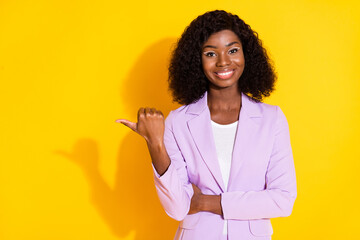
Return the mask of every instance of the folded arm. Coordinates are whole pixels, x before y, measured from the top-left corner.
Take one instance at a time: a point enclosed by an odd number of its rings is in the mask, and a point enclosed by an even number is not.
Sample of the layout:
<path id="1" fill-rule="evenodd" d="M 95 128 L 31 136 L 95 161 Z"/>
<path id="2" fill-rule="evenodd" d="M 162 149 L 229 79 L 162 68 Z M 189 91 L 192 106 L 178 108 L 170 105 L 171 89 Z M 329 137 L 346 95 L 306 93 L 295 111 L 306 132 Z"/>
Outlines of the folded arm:
<path id="1" fill-rule="evenodd" d="M 191 204 L 197 207 L 191 212 L 206 211 L 221 215 L 226 219 L 236 219 L 240 220 L 253 219 L 284 217 L 290 215 L 297 195 L 295 169 L 290 141 L 289 128 L 285 116 L 278 106 L 277 113 L 277 120 L 275 134 L 275 140 L 266 175 L 266 189 L 261 191 L 241 191 L 225 192 L 218 196 L 212 195 L 204 195 L 200 193 L 194 200 L 198 201 Z"/>

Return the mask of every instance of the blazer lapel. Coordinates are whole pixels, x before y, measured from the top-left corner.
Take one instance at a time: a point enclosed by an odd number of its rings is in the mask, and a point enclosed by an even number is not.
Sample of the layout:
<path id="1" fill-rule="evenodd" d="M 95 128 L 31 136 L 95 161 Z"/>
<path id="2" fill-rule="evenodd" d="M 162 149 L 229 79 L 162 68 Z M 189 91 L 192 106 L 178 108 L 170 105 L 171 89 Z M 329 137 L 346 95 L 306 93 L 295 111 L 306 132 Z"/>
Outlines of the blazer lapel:
<path id="1" fill-rule="evenodd" d="M 252 101 L 249 97 L 242 93 L 242 106 L 240 112 L 238 125 L 237 130 L 232 157 L 231 167 L 228 185 L 228 190 L 232 191 L 231 190 L 232 184 L 237 185 L 233 181 L 240 170 L 244 160 L 248 158 L 249 154 L 251 154 L 251 149 L 253 149 L 253 144 L 256 144 L 256 136 L 259 126 L 254 120 L 254 118 L 262 117 L 262 114 L 256 103 Z"/>
<path id="2" fill-rule="evenodd" d="M 197 102 L 190 105 L 186 113 L 195 115 L 196 116 L 187 122 L 191 135 L 202 158 L 211 173 L 222 191 L 226 190 L 225 189 L 224 184 L 218 161 L 211 123 L 211 117 L 209 109 L 207 103 L 207 92 L 205 92 L 204 96 Z"/>
<path id="3" fill-rule="evenodd" d="M 207 92 L 205 92 L 204 96 L 195 103 L 189 105 L 189 107 L 185 113 L 194 115 L 194 117 L 187 122 L 190 133 L 203 160 L 219 186 L 223 192 L 227 191 L 224 184 L 217 156 L 216 148 L 212 129 L 210 112 L 207 103 Z M 246 95 L 242 93 L 242 106 L 240 111 L 238 125 L 235 139 L 229 180 L 228 185 L 228 189 L 231 189 L 232 184 L 237 184 L 232 181 L 238 173 L 244 160 L 248 158 L 254 143 L 256 143 L 256 133 L 259 127 L 259 126 L 254 120 L 254 118 L 262 117 L 262 113 L 256 104 Z"/>

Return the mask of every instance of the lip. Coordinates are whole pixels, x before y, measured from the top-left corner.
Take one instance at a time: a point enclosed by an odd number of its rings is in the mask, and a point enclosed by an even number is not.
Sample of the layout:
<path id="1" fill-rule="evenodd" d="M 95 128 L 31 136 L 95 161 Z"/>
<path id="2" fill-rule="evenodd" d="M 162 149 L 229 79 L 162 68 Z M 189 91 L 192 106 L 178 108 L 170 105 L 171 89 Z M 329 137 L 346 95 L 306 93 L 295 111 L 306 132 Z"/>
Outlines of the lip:
<path id="1" fill-rule="evenodd" d="M 230 69 L 228 70 L 224 70 L 215 72 L 215 75 L 221 79 L 226 79 L 224 80 L 231 78 L 233 75 L 235 71 L 234 69 Z"/>

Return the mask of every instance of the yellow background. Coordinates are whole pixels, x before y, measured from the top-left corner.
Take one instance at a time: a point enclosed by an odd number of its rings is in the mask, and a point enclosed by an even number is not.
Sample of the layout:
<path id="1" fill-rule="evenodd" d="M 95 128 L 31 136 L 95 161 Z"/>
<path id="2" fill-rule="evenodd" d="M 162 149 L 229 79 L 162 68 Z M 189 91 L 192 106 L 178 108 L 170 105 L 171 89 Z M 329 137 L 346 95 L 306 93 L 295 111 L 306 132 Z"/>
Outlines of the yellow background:
<path id="1" fill-rule="evenodd" d="M 151 106 L 161 109 L 166 114 L 179 105 L 172 103 L 167 88 L 167 65 L 171 48 L 186 26 L 197 16 L 209 10 L 224 9 L 239 15 L 258 32 L 275 63 L 279 78 L 276 92 L 264 102 L 281 106 L 289 122 L 298 183 L 298 197 L 291 217 L 272 219 L 275 240 L 316 239 L 359 239 L 360 191 L 359 187 L 360 155 L 359 139 L 360 131 L 360 72 L 356 69 L 360 62 L 360 39 L 359 20 L 360 4 L 356 1 L 337 0 L 323 1 L 267 1 L 185 0 L 180 2 L 166 1 L 120 1 L 116 0 L 92 1 L 73 0 L 69 1 L 28 1 L 0 0 L 0 106 L 0 240 L 31 239 L 67 240 L 92 239 L 113 240 L 172 239 L 178 223 L 169 218 L 162 209 L 155 192 L 150 162 L 145 141 L 125 127 L 115 122 L 118 117 L 136 120 L 137 109 L 142 106 Z"/>

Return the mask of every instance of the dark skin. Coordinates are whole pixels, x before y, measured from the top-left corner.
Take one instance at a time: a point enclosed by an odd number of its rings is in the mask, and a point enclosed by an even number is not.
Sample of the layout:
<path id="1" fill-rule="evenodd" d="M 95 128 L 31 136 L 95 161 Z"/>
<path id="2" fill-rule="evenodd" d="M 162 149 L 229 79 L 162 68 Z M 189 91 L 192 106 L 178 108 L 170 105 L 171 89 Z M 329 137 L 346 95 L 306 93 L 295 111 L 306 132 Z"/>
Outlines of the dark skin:
<path id="1" fill-rule="evenodd" d="M 202 60 L 202 64 L 204 72 L 209 81 L 208 99 L 208 105 L 210 112 L 211 120 L 220 124 L 227 124 L 232 123 L 238 120 L 241 107 L 241 93 L 238 89 L 238 80 L 243 72 L 245 64 L 241 43 L 236 34 L 229 30 L 223 30 L 213 34 L 209 38 L 203 45 Z M 164 117 L 161 111 L 148 107 L 146 108 L 140 108 L 138 112 L 138 122 L 135 123 L 125 119 L 118 119 L 116 121 L 125 125 L 143 137 L 146 141 L 153 164 L 158 174 L 163 175 L 169 167 L 171 161 L 166 151 L 163 138 L 164 134 Z M 205 211 L 220 215 L 222 215 L 221 199 L 221 195 L 204 195 L 197 186 L 193 184 L 194 194 L 191 200 L 189 214 L 193 214 L 201 211 Z"/>

